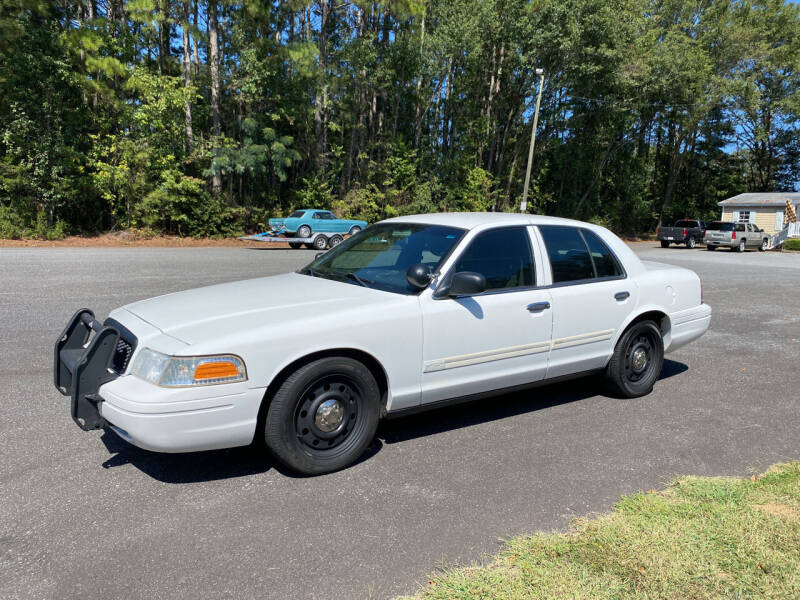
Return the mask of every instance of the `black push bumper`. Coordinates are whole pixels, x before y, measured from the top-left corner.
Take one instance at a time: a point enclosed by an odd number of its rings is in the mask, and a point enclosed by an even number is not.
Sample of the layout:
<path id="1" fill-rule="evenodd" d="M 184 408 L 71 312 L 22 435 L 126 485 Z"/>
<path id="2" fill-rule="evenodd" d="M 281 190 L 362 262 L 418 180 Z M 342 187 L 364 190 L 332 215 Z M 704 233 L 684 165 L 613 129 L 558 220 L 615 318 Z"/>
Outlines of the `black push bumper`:
<path id="1" fill-rule="evenodd" d="M 74 421 L 84 430 L 100 429 L 105 423 L 97 408 L 102 400 L 98 394 L 99 388 L 104 384 L 115 379 L 125 372 L 136 345 L 136 337 L 114 319 L 108 319 L 102 324 L 94 318 L 93 311 L 81 308 L 70 320 L 54 346 L 54 385 L 61 393 L 71 397 L 71 414 Z"/>

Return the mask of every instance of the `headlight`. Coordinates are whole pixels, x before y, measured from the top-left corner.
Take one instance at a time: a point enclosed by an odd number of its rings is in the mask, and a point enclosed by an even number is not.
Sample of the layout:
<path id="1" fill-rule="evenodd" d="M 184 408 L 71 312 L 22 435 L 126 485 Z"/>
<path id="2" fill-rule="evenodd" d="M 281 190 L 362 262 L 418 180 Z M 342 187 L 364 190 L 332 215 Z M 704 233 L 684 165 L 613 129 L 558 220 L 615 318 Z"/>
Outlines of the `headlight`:
<path id="1" fill-rule="evenodd" d="M 170 356 L 144 347 L 138 354 L 132 365 L 131 374 L 163 387 L 185 387 L 229 383 L 247 380 L 246 368 L 242 359 L 234 355 L 225 355 L 182 357 Z"/>

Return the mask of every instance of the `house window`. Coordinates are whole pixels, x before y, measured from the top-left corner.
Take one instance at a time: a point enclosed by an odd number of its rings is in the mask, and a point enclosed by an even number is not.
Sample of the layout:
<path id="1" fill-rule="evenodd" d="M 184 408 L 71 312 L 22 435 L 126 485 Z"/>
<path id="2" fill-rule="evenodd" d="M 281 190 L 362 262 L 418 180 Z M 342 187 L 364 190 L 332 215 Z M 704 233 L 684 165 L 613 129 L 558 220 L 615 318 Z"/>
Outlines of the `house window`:
<path id="1" fill-rule="evenodd" d="M 739 211 L 738 215 L 738 219 L 737 222 L 742 223 L 748 223 L 752 222 L 751 219 L 751 213 L 754 217 L 754 213 L 750 211 Z"/>

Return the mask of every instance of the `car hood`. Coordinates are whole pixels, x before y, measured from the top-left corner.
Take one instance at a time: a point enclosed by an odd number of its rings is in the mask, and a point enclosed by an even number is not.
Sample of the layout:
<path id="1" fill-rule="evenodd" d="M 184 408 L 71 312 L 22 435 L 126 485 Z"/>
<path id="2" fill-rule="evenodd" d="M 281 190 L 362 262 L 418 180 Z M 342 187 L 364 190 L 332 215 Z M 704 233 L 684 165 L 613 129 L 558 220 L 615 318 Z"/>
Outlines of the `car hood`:
<path id="1" fill-rule="evenodd" d="M 303 320 L 327 319 L 334 314 L 389 300 L 397 295 L 344 282 L 292 273 L 275 276 L 234 282 L 173 293 L 126 305 L 124 309 L 169 335 L 190 345 L 239 331 L 245 331 L 266 326 L 277 330 L 290 327 Z"/>

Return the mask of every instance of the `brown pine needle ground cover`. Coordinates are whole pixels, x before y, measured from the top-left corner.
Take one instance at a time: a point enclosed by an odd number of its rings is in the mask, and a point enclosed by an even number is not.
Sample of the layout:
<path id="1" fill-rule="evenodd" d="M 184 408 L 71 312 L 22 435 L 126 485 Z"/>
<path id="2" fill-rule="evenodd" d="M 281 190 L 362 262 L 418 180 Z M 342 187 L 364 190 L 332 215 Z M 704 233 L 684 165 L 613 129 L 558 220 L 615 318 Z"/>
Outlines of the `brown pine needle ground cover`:
<path id="1" fill-rule="evenodd" d="M 686 477 L 678 479 L 664 492 L 653 491 L 621 497 L 612 514 L 576 522 L 567 534 L 542 534 L 516 538 L 487 566 L 452 569 L 437 575 L 417 597 L 425 599 L 454 598 L 489 598 L 506 599 L 551 598 L 600 599 L 604 598 L 679 599 L 734 598 L 800 598 L 800 461 L 772 466 L 763 476 L 744 479 L 721 477 Z"/>

